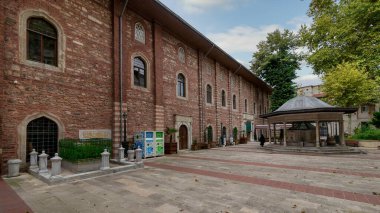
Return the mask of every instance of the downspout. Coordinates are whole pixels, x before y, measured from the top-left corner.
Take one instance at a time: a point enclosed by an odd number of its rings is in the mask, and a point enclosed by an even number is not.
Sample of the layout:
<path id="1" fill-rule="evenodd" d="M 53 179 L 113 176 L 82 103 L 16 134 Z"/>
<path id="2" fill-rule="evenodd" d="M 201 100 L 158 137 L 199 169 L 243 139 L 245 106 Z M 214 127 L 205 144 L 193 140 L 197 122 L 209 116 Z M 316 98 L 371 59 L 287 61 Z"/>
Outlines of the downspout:
<path id="1" fill-rule="evenodd" d="M 123 87 L 123 58 L 122 53 L 123 55 L 122 46 L 122 37 L 123 39 L 122 26 L 123 16 L 126 10 L 127 4 L 128 4 L 128 0 L 125 0 L 123 5 L 123 9 L 119 17 L 119 85 L 120 105 L 120 129 L 120 147 L 122 146 L 123 134 L 123 90 L 122 85 Z"/>
<path id="2" fill-rule="evenodd" d="M 215 46 L 214 42 L 211 48 L 210 46 L 210 48 L 202 58 L 199 57 L 200 61 L 201 64 L 198 64 L 198 67 L 201 67 L 202 70 L 199 71 L 199 78 L 201 86 L 199 92 L 199 99 L 201 103 L 200 104 L 201 108 L 200 109 L 200 134 L 205 133 L 202 131 L 206 131 L 204 129 L 204 107 L 205 101 L 202 97 L 203 93 L 203 61 L 211 52 Z M 200 140 L 201 143 L 203 139 L 204 139 L 203 135 L 201 135 Z M 206 137 L 206 141 L 203 141 L 205 143 L 207 140 L 207 135 Z"/>

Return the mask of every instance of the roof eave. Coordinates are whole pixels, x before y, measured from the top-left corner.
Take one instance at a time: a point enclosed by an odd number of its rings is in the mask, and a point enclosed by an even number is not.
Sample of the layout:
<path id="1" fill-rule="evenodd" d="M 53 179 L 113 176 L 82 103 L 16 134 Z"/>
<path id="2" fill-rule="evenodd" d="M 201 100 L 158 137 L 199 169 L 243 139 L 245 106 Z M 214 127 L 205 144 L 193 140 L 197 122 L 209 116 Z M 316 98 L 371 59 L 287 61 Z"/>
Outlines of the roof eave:
<path id="1" fill-rule="evenodd" d="M 304 109 L 295 110 L 283 111 L 277 111 L 265 114 L 258 116 L 261 118 L 267 118 L 275 116 L 284 115 L 294 114 L 309 113 L 328 112 L 342 112 L 345 114 L 349 114 L 353 113 L 357 111 L 357 108 L 349 108 L 337 107 L 333 107 L 331 108 L 322 108 Z"/>

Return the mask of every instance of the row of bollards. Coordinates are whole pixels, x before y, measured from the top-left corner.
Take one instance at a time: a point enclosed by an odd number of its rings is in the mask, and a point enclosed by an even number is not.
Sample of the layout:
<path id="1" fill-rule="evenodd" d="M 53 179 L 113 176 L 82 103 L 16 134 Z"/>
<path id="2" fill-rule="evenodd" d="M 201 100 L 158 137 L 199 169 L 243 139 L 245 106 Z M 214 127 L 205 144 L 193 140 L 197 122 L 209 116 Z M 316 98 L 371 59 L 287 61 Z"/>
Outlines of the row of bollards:
<path id="1" fill-rule="evenodd" d="M 48 161 L 47 159 L 49 155 L 44 151 L 39 155 L 34 148 L 30 154 L 29 152 L 30 158 L 30 165 L 29 169 L 40 174 L 48 174 L 49 170 L 48 169 Z M 9 159 L 8 162 L 8 177 L 12 177 L 19 176 L 20 164 L 23 162 L 19 159 Z M 56 152 L 54 157 L 50 159 L 51 161 L 51 177 L 57 176 L 61 174 L 61 164 L 62 158 L 58 156 Z M 105 148 L 101 155 L 101 163 L 100 170 L 106 170 L 110 168 L 110 153 Z M 139 146 L 137 150 L 128 150 L 128 161 L 134 161 L 134 156 L 136 156 L 135 162 L 138 163 L 142 161 L 142 151 Z M 125 161 L 124 153 L 125 149 L 122 146 L 118 149 L 119 153 L 119 161 L 121 162 Z"/>

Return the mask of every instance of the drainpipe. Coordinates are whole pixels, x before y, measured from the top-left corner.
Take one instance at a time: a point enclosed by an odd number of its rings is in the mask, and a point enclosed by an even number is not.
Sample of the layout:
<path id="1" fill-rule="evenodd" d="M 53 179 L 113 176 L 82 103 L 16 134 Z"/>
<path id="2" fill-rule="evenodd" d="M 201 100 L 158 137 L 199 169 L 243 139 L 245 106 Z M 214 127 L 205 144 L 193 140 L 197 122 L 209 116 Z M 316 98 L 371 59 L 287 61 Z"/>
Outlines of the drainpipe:
<path id="1" fill-rule="evenodd" d="M 203 90 L 203 79 L 202 74 L 203 76 L 203 71 L 199 71 L 199 73 L 198 73 L 201 86 L 200 90 L 199 99 L 201 103 L 200 114 L 200 134 L 202 133 L 204 125 L 204 114 L 203 109 L 204 111 L 204 106 L 205 102 L 203 98 L 202 100 Z M 201 59 L 200 57 L 200 63 L 202 64 L 198 64 L 198 67 L 201 66 L 203 70 L 203 59 L 207 57 L 211 52 L 215 46 L 215 44 L 213 43 L 209 50 L 206 53 Z M 200 140 L 201 143 L 204 138 L 203 135 L 201 135 Z"/>
<path id="2" fill-rule="evenodd" d="M 123 83 L 123 60 L 122 41 L 123 35 L 122 30 L 123 16 L 126 10 L 127 4 L 128 4 L 128 0 L 125 0 L 123 5 L 123 9 L 119 17 L 119 83 L 120 107 L 120 147 L 122 146 L 123 132 L 123 108 L 123 87 L 122 89 Z"/>

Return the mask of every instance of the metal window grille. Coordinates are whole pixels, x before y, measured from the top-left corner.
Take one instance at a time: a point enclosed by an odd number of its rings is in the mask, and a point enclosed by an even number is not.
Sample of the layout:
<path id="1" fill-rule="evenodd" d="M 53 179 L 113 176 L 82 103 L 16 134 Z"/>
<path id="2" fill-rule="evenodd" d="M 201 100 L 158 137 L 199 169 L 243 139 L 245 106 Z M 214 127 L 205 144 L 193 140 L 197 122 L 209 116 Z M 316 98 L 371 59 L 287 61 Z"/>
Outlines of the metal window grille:
<path id="1" fill-rule="evenodd" d="M 50 157 L 54 157 L 54 155 L 57 151 L 58 137 L 58 128 L 57 124 L 53 121 L 45 117 L 41 117 L 30 122 L 27 126 L 27 153 L 30 153 L 34 148 L 39 154 L 44 150 L 46 154 Z M 27 156 L 27 162 L 29 159 Z"/>

